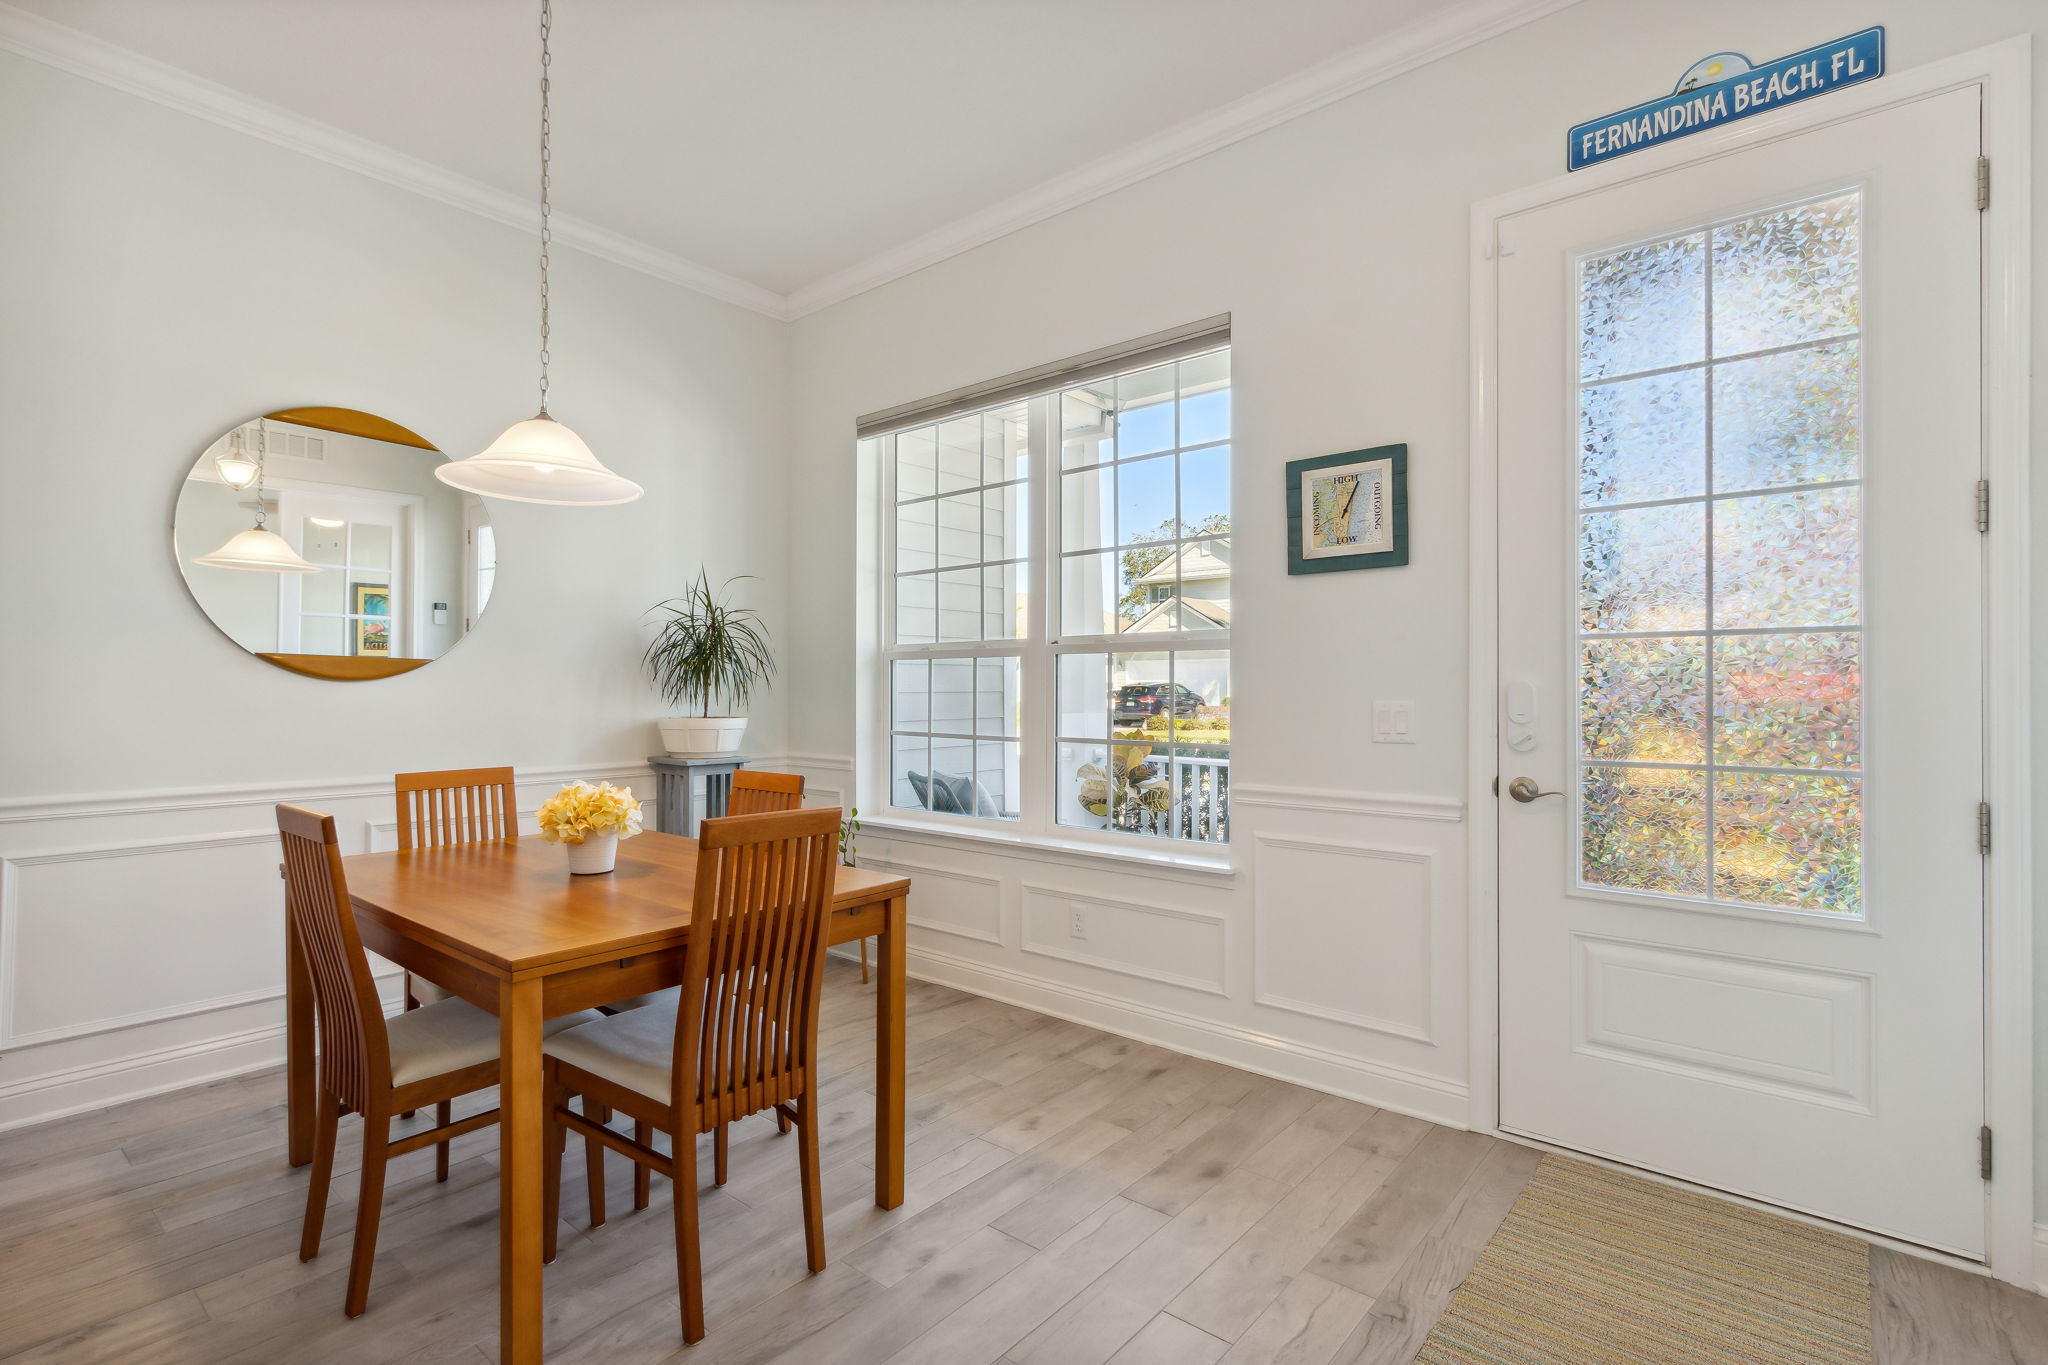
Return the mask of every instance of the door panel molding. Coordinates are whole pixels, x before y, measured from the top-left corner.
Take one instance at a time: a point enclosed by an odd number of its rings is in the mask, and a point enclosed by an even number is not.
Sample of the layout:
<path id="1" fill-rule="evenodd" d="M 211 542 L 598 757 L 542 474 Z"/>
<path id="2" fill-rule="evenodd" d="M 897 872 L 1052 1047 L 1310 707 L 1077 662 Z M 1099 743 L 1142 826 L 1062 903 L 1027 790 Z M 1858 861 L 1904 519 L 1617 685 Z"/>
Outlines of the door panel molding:
<path id="1" fill-rule="evenodd" d="M 1726 954 L 1574 933 L 1575 1051 L 1868 1114 L 1874 1112 L 1871 1056 L 1874 981 L 1866 974 L 1827 970 L 1793 970 L 1781 965 Z M 1745 1055 L 1683 1036 L 1686 1010 L 1741 1003 L 1759 1032 L 1783 1025 L 1757 1044 L 1796 1042 L 1796 1021 L 1784 1016 L 1803 1004 L 1827 1015 L 1829 1045 L 1823 1057 L 1769 1056 L 1761 1045 Z"/>

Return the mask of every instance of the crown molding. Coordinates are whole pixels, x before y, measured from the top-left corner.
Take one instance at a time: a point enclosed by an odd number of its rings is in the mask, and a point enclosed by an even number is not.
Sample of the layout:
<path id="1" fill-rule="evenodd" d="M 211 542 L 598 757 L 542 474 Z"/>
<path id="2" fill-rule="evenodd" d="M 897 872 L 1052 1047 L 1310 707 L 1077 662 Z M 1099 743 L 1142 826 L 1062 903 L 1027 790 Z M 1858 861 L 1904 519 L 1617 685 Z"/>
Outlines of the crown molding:
<path id="1" fill-rule="evenodd" d="M 526 232 L 538 231 L 538 205 L 533 201 L 291 111 L 8 4 L 0 3 L 0 49 L 16 54 Z M 783 295 L 559 211 L 551 216 L 555 242 L 731 304 L 783 319 L 788 305 Z"/>
<path id="2" fill-rule="evenodd" d="M 1106 155 L 938 229 L 796 289 L 788 297 L 787 316 L 794 318 L 815 312 L 1250 137 L 1451 54 L 1566 8 L 1579 0 L 1470 0 L 1441 6 L 1433 15 L 1394 33 L 1350 49 L 1190 121 Z"/>
<path id="3" fill-rule="evenodd" d="M 1230 145 L 1461 50 L 1566 8 L 1578 0 L 1462 0 L 1383 38 L 1362 44 L 1188 122 L 1073 169 L 981 210 L 783 295 L 571 215 L 553 215 L 556 242 L 688 289 L 780 320 L 791 320 L 830 306 Z M 17 8 L 0 0 L 0 48 L 524 231 L 537 230 L 537 207 L 532 201 Z"/>

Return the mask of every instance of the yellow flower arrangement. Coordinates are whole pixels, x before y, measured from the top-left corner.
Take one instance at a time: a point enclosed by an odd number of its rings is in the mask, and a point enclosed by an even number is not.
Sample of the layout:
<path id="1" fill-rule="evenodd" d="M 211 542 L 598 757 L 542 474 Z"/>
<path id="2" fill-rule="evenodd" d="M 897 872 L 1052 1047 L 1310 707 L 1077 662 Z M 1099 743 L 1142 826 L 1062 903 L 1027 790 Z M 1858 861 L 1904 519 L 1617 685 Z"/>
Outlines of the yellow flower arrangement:
<path id="1" fill-rule="evenodd" d="M 559 791 L 539 809 L 538 820 L 542 838 L 549 842 L 581 844 L 587 834 L 615 833 L 622 839 L 638 834 L 642 828 L 641 806 L 628 790 L 603 783 L 596 786 L 579 781 Z"/>

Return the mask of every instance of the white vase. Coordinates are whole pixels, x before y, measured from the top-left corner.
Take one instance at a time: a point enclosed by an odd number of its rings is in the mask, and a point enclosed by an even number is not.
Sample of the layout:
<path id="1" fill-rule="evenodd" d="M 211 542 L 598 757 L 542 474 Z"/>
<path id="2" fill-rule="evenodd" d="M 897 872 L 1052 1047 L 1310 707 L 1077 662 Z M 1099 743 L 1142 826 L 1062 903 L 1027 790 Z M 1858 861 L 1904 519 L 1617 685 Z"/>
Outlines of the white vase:
<path id="1" fill-rule="evenodd" d="M 746 717 L 719 717 L 680 716 L 662 718 L 657 722 L 665 750 L 672 757 L 701 757 L 731 754 L 739 750 L 748 722 Z"/>
<path id="2" fill-rule="evenodd" d="M 608 873 L 614 870 L 619 840 L 616 832 L 594 833 L 586 833 L 581 843 L 566 844 L 569 870 L 574 875 L 587 875 Z"/>

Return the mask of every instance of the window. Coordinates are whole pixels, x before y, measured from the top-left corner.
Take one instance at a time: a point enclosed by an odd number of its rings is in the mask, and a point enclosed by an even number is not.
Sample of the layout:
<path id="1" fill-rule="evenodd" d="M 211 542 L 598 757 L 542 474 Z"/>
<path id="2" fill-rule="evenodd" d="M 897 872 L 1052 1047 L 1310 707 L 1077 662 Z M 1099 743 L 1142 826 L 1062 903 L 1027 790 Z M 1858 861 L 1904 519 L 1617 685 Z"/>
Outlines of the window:
<path id="1" fill-rule="evenodd" d="M 885 473 L 884 687 L 887 739 L 882 756 L 890 806 L 922 818 L 1009 822 L 1019 830 L 1112 840 L 1140 838 L 1226 843 L 1229 835 L 1230 351 L 1213 332 L 1164 359 L 1152 348 L 1142 364 L 1099 366 L 1004 401 L 871 435 L 861 448 Z"/>
<path id="2" fill-rule="evenodd" d="M 1862 759 L 1860 195 L 1852 191 L 1592 257 L 1579 264 L 1581 479 L 1578 546 L 1581 879 L 1585 884 L 1790 910 L 1852 915 L 1861 913 Z"/>
<path id="3" fill-rule="evenodd" d="M 279 586 L 280 646 L 285 652 L 398 658 L 414 651 L 413 626 L 405 609 L 411 512 L 403 499 L 390 503 L 366 496 L 337 496 L 294 491 L 279 496 L 278 519 L 301 555 L 319 568 L 317 573 L 287 577 Z"/>

